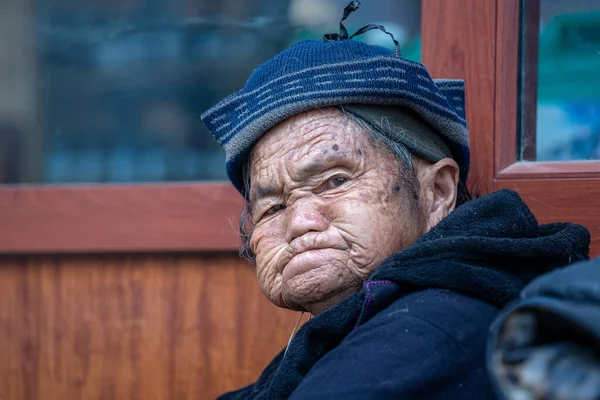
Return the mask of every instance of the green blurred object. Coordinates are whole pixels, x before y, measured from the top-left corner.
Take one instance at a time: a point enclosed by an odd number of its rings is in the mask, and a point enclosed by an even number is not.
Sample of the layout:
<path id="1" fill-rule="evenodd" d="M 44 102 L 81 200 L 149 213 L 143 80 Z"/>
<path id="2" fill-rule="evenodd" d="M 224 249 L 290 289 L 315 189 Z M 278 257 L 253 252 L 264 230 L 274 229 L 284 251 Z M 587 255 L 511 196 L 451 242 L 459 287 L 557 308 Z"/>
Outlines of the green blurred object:
<path id="1" fill-rule="evenodd" d="M 420 62 L 421 56 L 421 36 L 420 33 L 416 35 L 404 45 L 400 47 L 402 57 L 413 61 Z M 301 29 L 297 29 L 295 34 L 293 35 L 288 47 L 302 40 L 312 39 L 317 40 L 322 40 L 324 29 L 322 28 L 303 28 Z M 393 49 L 393 44 L 390 39 L 389 43 L 391 44 L 390 49 Z M 356 29 L 349 28 L 349 32 L 354 32 Z M 361 40 L 359 36 L 352 40 Z"/>
<path id="2" fill-rule="evenodd" d="M 418 34 L 404 46 L 401 49 L 401 53 L 404 58 L 417 62 L 421 62 L 421 36 L 422 35 Z"/>
<path id="3" fill-rule="evenodd" d="M 549 102 L 559 100 L 563 101 L 596 100 L 600 99 L 600 12 L 585 12 L 587 13 L 568 14 L 560 15 L 551 20 L 543 30 L 540 36 L 539 45 L 538 84 L 538 101 Z"/>

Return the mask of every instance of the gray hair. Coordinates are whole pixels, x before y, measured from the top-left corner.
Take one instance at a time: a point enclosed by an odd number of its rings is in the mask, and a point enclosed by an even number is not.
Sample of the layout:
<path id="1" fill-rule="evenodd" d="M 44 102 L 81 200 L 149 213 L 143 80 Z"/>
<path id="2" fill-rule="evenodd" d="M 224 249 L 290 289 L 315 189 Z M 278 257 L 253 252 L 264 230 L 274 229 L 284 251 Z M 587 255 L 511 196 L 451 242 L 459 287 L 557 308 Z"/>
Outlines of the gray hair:
<path id="1" fill-rule="evenodd" d="M 367 133 L 375 146 L 393 156 L 399 163 L 401 167 L 399 172 L 411 196 L 415 201 L 415 207 L 418 207 L 418 203 L 419 183 L 415 166 L 416 157 L 401 143 L 393 139 L 395 135 L 403 134 L 396 132 L 389 132 L 383 133 L 368 123 L 350 113 L 344 111 L 343 107 L 339 105 L 338 110 L 342 112 L 350 121 L 359 127 L 363 132 Z M 250 241 L 254 227 L 253 226 L 251 208 L 248 198 L 251 184 L 250 173 L 250 158 L 249 156 L 242 170 L 244 189 L 244 193 L 246 193 L 245 204 L 240 216 L 239 227 L 239 232 L 242 243 L 239 253 L 240 257 L 252 263 L 255 263 L 255 255 L 250 248 Z M 459 183 L 457 197 L 457 207 L 472 198 L 467 188 L 463 183 Z"/>

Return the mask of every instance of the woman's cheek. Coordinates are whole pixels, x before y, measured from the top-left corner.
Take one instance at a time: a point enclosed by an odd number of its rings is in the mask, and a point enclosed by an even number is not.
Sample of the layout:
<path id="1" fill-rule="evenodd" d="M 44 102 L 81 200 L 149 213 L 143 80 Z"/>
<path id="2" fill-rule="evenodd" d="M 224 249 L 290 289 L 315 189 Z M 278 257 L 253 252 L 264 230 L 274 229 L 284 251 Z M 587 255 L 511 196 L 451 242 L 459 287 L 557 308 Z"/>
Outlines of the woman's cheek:
<path id="1" fill-rule="evenodd" d="M 263 227 L 254 231 L 253 238 L 254 246 L 253 250 L 256 254 L 257 270 L 257 275 L 268 271 L 277 272 L 277 264 L 282 261 L 282 251 L 287 245 L 285 242 L 284 236 L 276 230 L 268 227 Z"/>
<path id="2" fill-rule="evenodd" d="M 274 240 L 269 240 L 268 236 L 255 233 L 257 237 L 255 243 L 253 251 L 255 252 L 258 271 L 262 270 L 268 264 L 270 260 L 273 256 L 274 243 L 269 243 Z"/>
<path id="3" fill-rule="evenodd" d="M 259 253 L 260 254 L 264 255 L 265 252 L 276 244 L 278 236 L 282 237 L 276 230 L 274 224 L 268 223 L 264 223 L 256 226 L 252 234 L 250 242 L 251 249 L 256 255 L 258 260 Z"/>
<path id="4" fill-rule="evenodd" d="M 278 270 L 278 264 L 282 262 L 282 256 L 285 245 L 285 241 L 272 235 L 262 235 L 257 231 L 258 236 L 256 242 L 256 276 L 260 286 L 264 294 L 271 302 L 280 307 L 286 307 L 282 299 L 281 276 Z"/>

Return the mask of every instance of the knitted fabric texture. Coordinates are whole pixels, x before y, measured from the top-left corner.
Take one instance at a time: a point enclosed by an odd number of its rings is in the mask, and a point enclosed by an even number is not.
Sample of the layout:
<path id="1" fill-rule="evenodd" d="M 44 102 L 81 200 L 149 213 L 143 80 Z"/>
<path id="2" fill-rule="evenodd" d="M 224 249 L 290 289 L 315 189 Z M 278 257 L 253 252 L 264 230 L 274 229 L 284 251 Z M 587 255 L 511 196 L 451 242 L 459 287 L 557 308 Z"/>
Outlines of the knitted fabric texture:
<path id="1" fill-rule="evenodd" d="M 227 97 L 203 114 L 201 118 L 213 136 L 225 150 L 227 172 L 231 181 L 240 193 L 245 196 L 242 169 L 253 147 L 267 131 L 286 119 L 306 111 L 324 107 L 351 104 L 369 104 L 392 105 L 409 107 L 434 128 L 446 142 L 460 168 L 460 181 L 465 182 L 468 174 L 470 158 L 468 132 L 465 116 L 465 89 L 463 80 L 433 80 L 423 65 L 394 55 L 391 50 L 353 40 L 323 42 L 312 40 L 305 40 L 285 50 L 255 69 L 241 90 Z"/>

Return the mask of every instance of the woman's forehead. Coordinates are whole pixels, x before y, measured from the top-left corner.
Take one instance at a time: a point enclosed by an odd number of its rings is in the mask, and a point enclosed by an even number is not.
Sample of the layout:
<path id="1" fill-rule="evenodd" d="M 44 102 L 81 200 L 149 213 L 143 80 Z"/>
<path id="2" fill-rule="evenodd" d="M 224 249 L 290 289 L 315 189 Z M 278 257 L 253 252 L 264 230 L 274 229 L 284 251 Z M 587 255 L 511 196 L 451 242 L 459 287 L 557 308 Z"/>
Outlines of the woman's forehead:
<path id="1" fill-rule="evenodd" d="M 251 165 L 278 158 L 291 157 L 301 159 L 313 152 L 324 152 L 329 146 L 335 151 L 351 150 L 347 147 L 353 147 L 367 139 L 367 135 L 346 116 L 336 108 L 329 108 L 321 110 L 312 110 L 295 116 L 284 121 L 266 133 L 254 147 L 251 154 Z"/>

